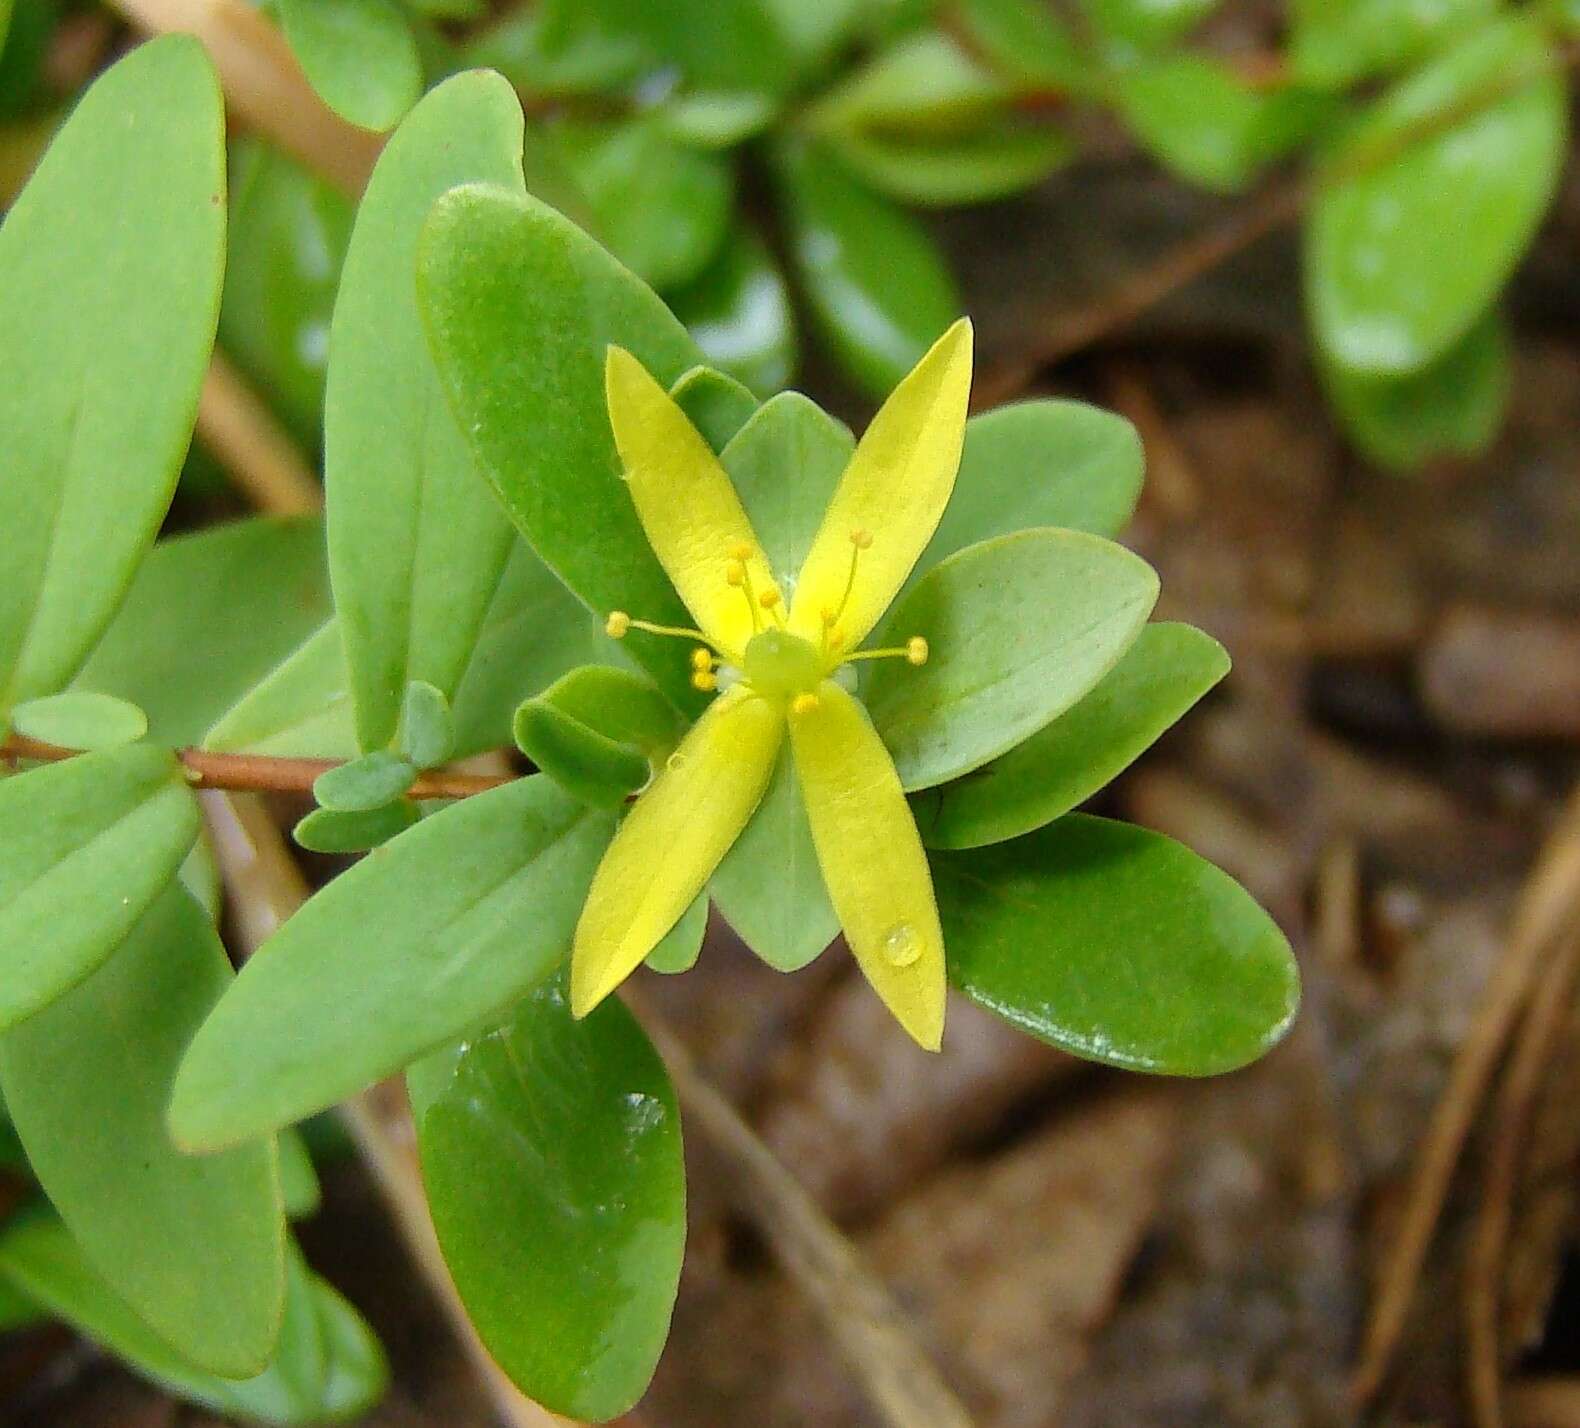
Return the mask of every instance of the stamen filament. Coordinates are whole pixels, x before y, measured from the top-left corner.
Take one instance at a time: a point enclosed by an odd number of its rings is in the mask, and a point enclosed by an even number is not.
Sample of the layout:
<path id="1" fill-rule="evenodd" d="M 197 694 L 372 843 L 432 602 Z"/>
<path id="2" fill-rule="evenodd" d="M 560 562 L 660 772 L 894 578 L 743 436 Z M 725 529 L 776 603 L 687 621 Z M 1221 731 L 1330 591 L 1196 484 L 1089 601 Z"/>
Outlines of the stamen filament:
<path id="1" fill-rule="evenodd" d="M 632 618 L 624 611 L 612 611 L 607 619 L 605 626 L 606 633 L 613 639 L 623 639 L 628 631 L 634 629 L 661 636 L 679 638 L 699 642 L 711 649 L 720 659 L 724 658 L 723 651 L 707 636 L 696 629 L 663 625 Z"/>
<path id="2" fill-rule="evenodd" d="M 906 646 L 884 648 L 860 651 L 849 655 L 846 662 L 886 658 L 904 658 L 915 667 L 926 663 L 929 653 L 927 641 L 921 635 L 908 640 Z"/>
<path id="3" fill-rule="evenodd" d="M 852 548 L 852 555 L 846 583 L 838 605 L 831 611 L 825 608 L 821 613 L 824 630 L 823 642 L 825 650 L 831 651 L 838 648 L 839 642 L 833 638 L 833 629 L 847 607 L 854 589 L 860 552 L 871 547 L 873 538 L 870 532 L 862 527 L 853 528 L 849 537 Z"/>

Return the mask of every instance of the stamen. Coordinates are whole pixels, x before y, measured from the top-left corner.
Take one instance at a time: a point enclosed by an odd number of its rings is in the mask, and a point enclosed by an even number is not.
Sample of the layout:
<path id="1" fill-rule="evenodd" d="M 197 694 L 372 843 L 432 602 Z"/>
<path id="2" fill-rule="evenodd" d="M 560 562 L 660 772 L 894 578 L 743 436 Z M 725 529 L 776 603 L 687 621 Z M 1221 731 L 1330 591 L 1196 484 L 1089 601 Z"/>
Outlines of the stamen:
<path id="1" fill-rule="evenodd" d="M 605 623 L 605 632 L 613 639 L 623 639 L 630 630 L 640 630 L 651 634 L 703 642 L 722 658 L 722 653 L 705 634 L 695 629 L 663 625 L 631 618 L 627 612 L 615 610 L 611 612 Z M 696 655 L 694 651 L 693 664 L 695 668 Z"/>
<path id="2" fill-rule="evenodd" d="M 690 682 L 692 687 L 702 692 L 713 692 L 717 687 L 717 678 L 711 671 L 699 670 L 692 674 Z"/>
<path id="3" fill-rule="evenodd" d="M 927 662 L 930 652 L 928 641 L 923 636 L 913 636 L 907 641 L 906 650 L 907 661 L 914 666 L 921 666 Z"/>
<path id="4" fill-rule="evenodd" d="M 928 644 L 924 637 L 914 635 L 901 647 L 893 647 L 861 651 L 848 656 L 847 662 L 885 658 L 902 658 L 915 667 L 926 663 L 930 653 Z"/>
<path id="5" fill-rule="evenodd" d="M 750 555 L 750 547 L 743 542 L 733 546 L 731 557 L 726 567 L 726 581 L 731 587 L 742 589 L 748 603 L 753 632 L 761 632 L 761 623 L 757 600 L 745 558 Z"/>
<path id="6" fill-rule="evenodd" d="M 825 629 L 824 648 L 831 652 L 837 650 L 842 642 L 832 632 L 834 626 L 847 607 L 854 589 L 860 552 L 871 547 L 874 539 L 869 531 L 861 527 L 851 529 L 849 537 L 852 548 L 852 556 L 845 587 L 838 605 L 831 610 L 824 606 L 820 612 Z"/>
<path id="7" fill-rule="evenodd" d="M 615 610 L 608 615 L 605 626 L 606 634 L 613 639 L 623 639 L 629 630 L 631 625 L 631 618 L 625 611 Z"/>
<path id="8" fill-rule="evenodd" d="M 699 647 L 692 651 L 691 660 L 691 665 L 694 671 L 701 672 L 707 672 L 713 670 L 714 656 L 712 651 L 705 647 Z"/>
<path id="9" fill-rule="evenodd" d="M 790 713 L 795 716 L 802 716 L 812 713 L 820 707 L 820 699 L 815 693 L 804 692 L 795 696 L 790 704 Z"/>

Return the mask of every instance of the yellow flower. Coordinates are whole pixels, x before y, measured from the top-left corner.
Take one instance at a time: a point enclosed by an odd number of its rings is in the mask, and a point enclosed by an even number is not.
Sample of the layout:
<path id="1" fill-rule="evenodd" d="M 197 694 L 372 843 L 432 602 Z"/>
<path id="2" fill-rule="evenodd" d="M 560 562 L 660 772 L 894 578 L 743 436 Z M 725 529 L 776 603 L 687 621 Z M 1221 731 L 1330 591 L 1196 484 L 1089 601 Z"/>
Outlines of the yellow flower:
<path id="1" fill-rule="evenodd" d="M 929 652 L 920 634 L 896 650 L 858 650 L 894 598 L 933 534 L 953 489 L 960 458 L 971 374 L 971 326 L 962 319 L 944 335 L 893 392 L 862 437 L 791 590 L 782 591 L 728 476 L 683 412 L 632 355 L 612 346 L 606 367 L 607 407 L 631 494 L 649 541 L 699 628 L 692 631 L 655 626 L 616 610 L 606 626 L 617 639 L 634 629 L 692 640 L 693 684 L 706 691 L 723 688 L 627 815 L 595 875 L 572 945 L 572 1006 L 577 1017 L 587 1014 L 641 963 L 703 888 L 762 800 L 787 730 L 817 854 L 834 909 L 863 973 L 905 1029 L 924 1047 L 941 1045 L 946 987 L 942 934 L 927 859 L 893 764 L 862 707 L 840 680 L 841 667 L 856 659 L 895 656 L 921 665 Z"/>

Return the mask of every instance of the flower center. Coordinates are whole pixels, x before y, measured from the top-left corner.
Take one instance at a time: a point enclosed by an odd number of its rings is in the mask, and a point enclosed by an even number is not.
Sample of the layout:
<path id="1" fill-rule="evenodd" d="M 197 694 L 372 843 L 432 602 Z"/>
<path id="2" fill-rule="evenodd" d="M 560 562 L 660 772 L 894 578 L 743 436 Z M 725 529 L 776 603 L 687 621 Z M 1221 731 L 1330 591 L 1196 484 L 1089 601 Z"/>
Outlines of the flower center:
<path id="1" fill-rule="evenodd" d="M 781 629 L 770 629 L 754 635 L 744 649 L 743 675 L 753 688 L 767 697 L 787 702 L 798 694 L 814 692 L 826 672 L 826 657 L 809 641 Z"/>

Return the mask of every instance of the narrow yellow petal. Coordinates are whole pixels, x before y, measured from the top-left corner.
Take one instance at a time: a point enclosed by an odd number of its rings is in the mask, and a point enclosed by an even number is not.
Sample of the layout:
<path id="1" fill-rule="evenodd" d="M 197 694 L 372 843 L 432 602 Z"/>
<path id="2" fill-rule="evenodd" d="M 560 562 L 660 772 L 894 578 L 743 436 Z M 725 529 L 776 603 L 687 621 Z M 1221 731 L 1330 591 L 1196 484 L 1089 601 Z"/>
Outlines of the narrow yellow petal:
<path id="1" fill-rule="evenodd" d="M 972 327 L 964 318 L 950 328 L 893 391 L 864 434 L 840 482 L 797 581 L 789 622 L 791 630 L 815 641 L 822 636 L 823 612 L 844 609 L 836 625 L 847 650 L 856 648 L 890 604 L 933 535 L 953 490 L 960 460 L 972 369 Z M 872 537 L 861 549 L 854 582 L 850 582 L 853 534 Z"/>
<path id="2" fill-rule="evenodd" d="M 762 800 L 782 742 L 785 718 L 778 708 L 740 686 L 715 700 L 681 742 L 668 764 L 631 808 L 595 874 L 573 941 L 571 985 L 573 1014 L 584 1017 L 640 964 L 695 898 Z"/>
<path id="3" fill-rule="evenodd" d="M 944 1022 L 946 983 L 943 940 L 929 867 L 912 815 L 891 760 L 860 704 L 833 681 L 823 682 L 815 702 L 790 715 L 792 749 L 820 865 L 836 913 L 862 972 L 907 1032 L 927 1050 L 939 1050 Z"/>
<path id="4" fill-rule="evenodd" d="M 754 630 L 753 606 L 741 587 L 727 583 L 730 561 L 740 559 L 755 596 L 774 587 L 769 565 L 731 481 L 707 443 L 664 389 L 628 351 L 611 345 L 606 357 L 606 398 L 615 441 L 636 509 L 651 545 L 702 632 L 733 657 L 738 657 Z"/>

